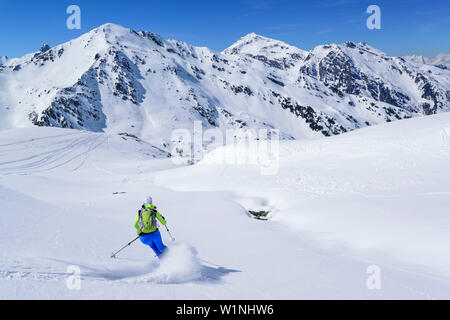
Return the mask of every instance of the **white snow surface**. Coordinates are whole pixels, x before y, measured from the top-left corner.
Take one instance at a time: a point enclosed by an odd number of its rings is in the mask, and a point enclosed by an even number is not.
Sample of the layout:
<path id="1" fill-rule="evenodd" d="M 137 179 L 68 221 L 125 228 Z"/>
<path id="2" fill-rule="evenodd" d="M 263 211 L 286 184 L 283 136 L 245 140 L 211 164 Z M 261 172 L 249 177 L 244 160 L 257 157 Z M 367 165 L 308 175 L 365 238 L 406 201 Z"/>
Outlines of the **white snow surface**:
<path id="1" fill-rule="evenodd" d="M 223 154 L 245 152 L 230 145 L 217 149 L 195 166 L 176 167 L 165 153 L 150 144 L 128 136 L 65 129 L 33 127 L 0 131 L 0 299 L 343 299 L 441 299 L 450 297 L 450 259 L 448 255 L 450 187 L 450 114 L 443 114 L 395 122 L 363 129 L 338 136 L 313 140 L 281 142 L 279 170 L 274 176 L 262 176 L 257 166 L 220 164 Z M 136 237 L 133 223 L 137 209 L 148 194 L 152 196 L 159 210 L 165 217 L 176 241 L 172 243 L 162 227 L 163 240 L 170 247 L 167 256 L 159 262 L 150 248 L 137 241 L 112 260 L 109 255 Z M 381 290 L 369 290 L 366 285 L 367 267 L 377 265 L 381 271 Z M 70 290 L 67 285 L 69 266 L 78 266 L 82 272 L 80 290 Z M 252 218 L 248 210 L 270 210 L 267 221 Z"/>

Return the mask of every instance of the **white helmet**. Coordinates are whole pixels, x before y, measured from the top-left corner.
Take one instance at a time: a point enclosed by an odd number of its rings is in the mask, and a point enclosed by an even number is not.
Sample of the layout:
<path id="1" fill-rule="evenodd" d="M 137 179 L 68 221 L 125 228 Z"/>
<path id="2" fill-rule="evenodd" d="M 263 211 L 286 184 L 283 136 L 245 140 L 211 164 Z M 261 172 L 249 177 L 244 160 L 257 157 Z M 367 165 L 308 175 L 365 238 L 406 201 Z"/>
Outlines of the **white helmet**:
<path id="1" fill-rule="evenodd" d="M 151 198 L 150 196 L 146 198 L 144 204 L 152 204 L 152 196 Z"/>

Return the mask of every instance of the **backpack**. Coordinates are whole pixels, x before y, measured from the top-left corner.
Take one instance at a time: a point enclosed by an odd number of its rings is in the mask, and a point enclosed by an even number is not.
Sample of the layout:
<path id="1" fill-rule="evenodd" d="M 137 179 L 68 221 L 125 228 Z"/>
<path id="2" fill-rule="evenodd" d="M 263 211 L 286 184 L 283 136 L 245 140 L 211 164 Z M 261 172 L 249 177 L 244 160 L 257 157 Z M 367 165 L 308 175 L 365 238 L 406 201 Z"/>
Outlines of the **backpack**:
<path id="1" fill-rule="evenodd" d="M 154 209 L 150 209 L 150 223 L 151 223 L 150 227 L 153 228 L 158 228 L 158 225 L 156 217 L 156 212 L 158 212 Z M 139 230 L 142 230 L 145 226 L 143 219 L 142 214 L 144 211 L 147 211 L 145 207 L 143 205 L 142 207 L 138 212 L 139 218 L 139 222 L 138 224 Z"/>

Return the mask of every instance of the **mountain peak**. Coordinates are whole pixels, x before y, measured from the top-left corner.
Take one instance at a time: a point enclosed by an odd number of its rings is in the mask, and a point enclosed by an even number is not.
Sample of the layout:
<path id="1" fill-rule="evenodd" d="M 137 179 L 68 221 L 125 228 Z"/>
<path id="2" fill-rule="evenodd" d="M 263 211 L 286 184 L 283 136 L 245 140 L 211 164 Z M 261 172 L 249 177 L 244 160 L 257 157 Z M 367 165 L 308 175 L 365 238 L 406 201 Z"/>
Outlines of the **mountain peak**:
<path id="1" fill-rule="evenodd" d="M 271 39 L 255 33 L 256 32 L 251 32 L 241 38 L 240 40 L 274 40 L 272 39 Z M 276 41 L 275 39 L 274 41 Z"/>
<path id="2" fill-rule="evenodd" d="M 4 63 L 5 64 L 8 59 L 8 57 L 6 56 L 0 56 L 0 65 L 1 67 Z"/>
<path id="3" fill-rule="evenodd" d="M 117 24 L 111 23 L 105 23 L 87 33 L 88 34 L 103 34 L 108 37 L 108 36 L 113 35 L 123 35 L 128 33 L 132 30 L 129 28 L 127 28 Z"/>
<path id="4" fill-rule="evenodd" d="M 94 29 L 93 30 L 93 31 L 97 30 L 112 31 L 116 30 L 117 31 L 130 30 L 130 29 L 117 24 L 108 22 L 109 23 L 105 23 Z"/>
<path id="5" fill-rule="evenodd" d="M 164 46 L 164 39 L 160 36 L 150 31 L 137 31 L 130 28 L 127 28 L 117 24 L 111 23 L 106 23 L 92 30 L 86 34 L 81 37 L 91 37 L 96 34 L 100 35 L 105 38 L 108 43 L 113 43 L 125 45 L 128 43 L 132 43 L 136 40 L 133 40 L 133 36 L 137 36 L 143 38 L 149 39 L 156 43 L 159 46 Z"/>
<path id="6" fill-rule="evenodd" d="M 258 54 L 269 51 L 273 54 L 273 53 L 278 52 L 280 53 L 285 50 L 295 51 L 299 51 L 304 52 L 300 49 L 286 43 L 282 41 L 266 37 L 252 32 L 242 37 L 236 42 L 232 45 L 223 51 L 224 54 Z"/>

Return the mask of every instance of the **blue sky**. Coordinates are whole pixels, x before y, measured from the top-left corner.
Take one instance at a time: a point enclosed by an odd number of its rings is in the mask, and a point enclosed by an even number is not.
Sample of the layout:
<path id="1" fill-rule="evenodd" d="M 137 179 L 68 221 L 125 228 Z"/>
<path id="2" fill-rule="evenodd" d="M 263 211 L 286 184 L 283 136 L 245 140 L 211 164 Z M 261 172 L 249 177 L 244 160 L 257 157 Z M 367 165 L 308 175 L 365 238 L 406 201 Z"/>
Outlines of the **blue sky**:
<path id="1" fill-rule="evenodd" d="M 189 1 L 153 0 L 106 1 L 102 0 L 44 1 L 0 0 L 0 56 L 17 57 L 37 50 L 44 42 L 53 46 L 70 40 L 106 22 L 112 22 L 138 30 L 149 30 L 159 34 L 165 38 L 171 38 L 221 51 L 246 34 L 252 32 L 284 41 L 306 50 L 312 49 L 316 45 L 333 42 L 358 41 L 366 42 L 392 55 L 420 54 L 427 56 L 433 56 L 441 52 L 450 53 L 450 0 L 308 0 L 243 0 L 215 1 L 193 0 Z M 66 8 L 73 3 L 81 8 L 82 30 L 67 30 L 66 25 Z M 365 11 L 370 4 L 377 4 L 381 9 L 381 30 L 368 30 L 365 22 L 369 16 Z"/>

